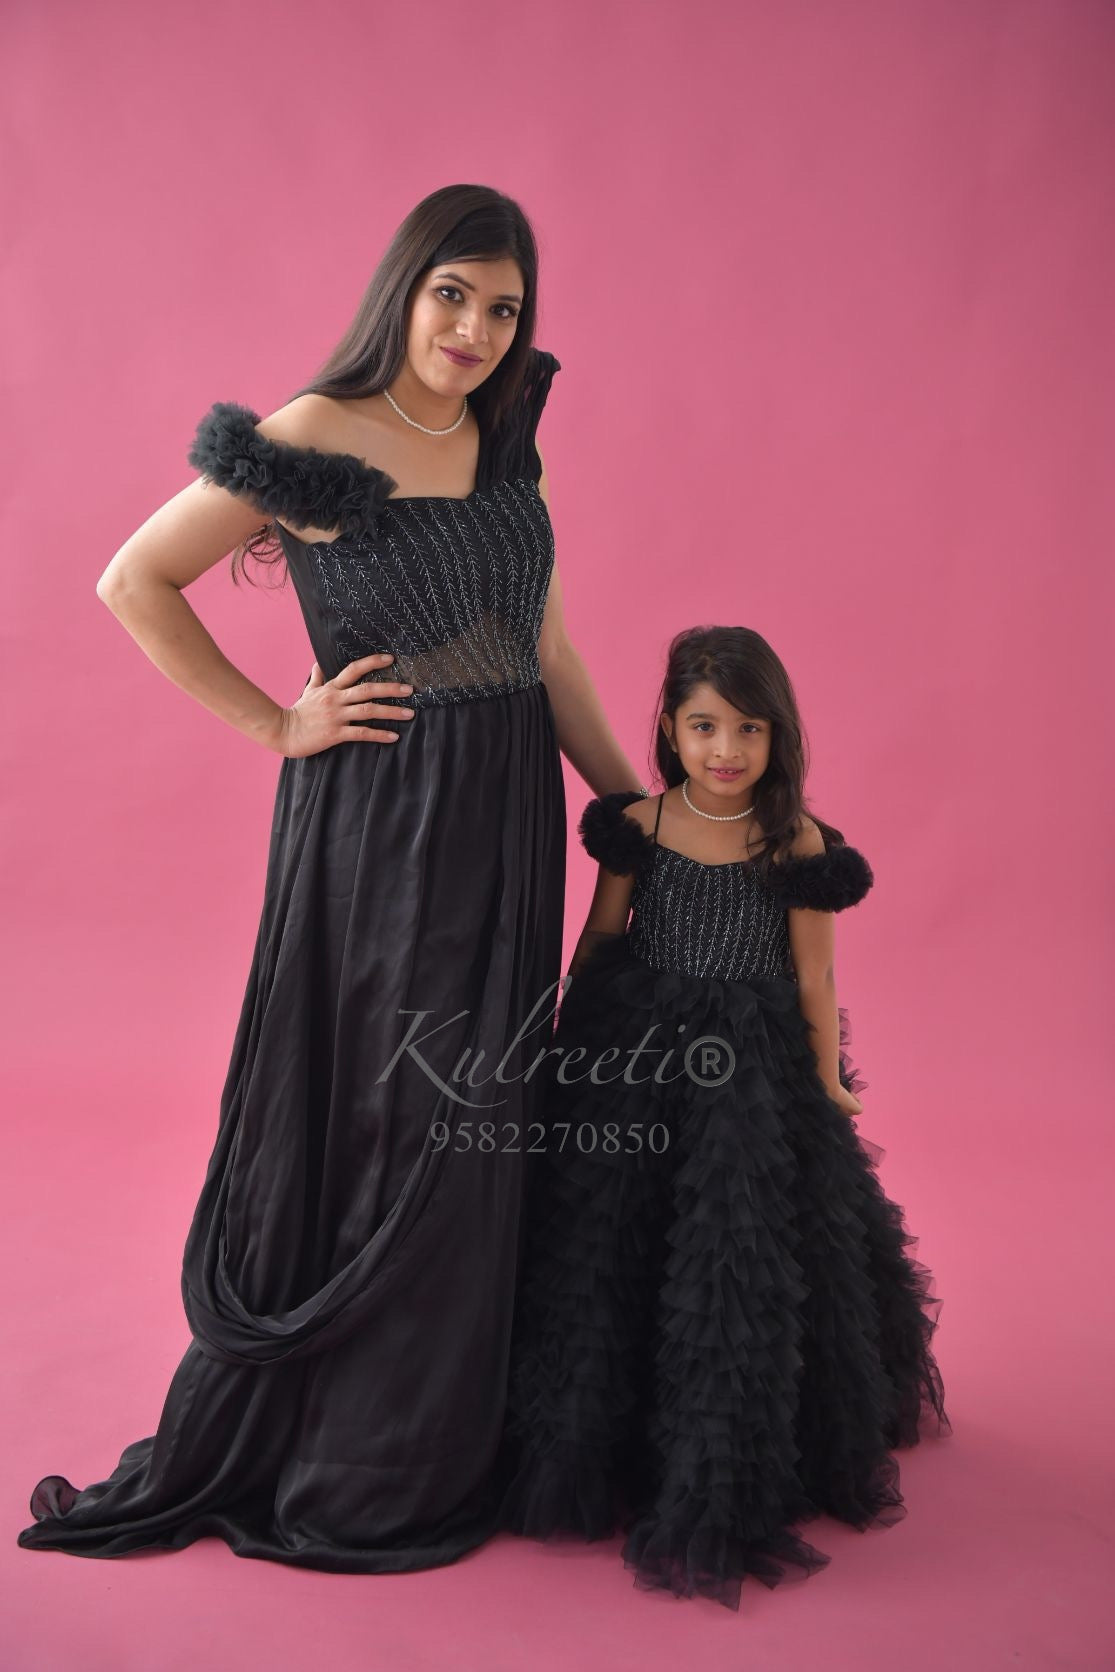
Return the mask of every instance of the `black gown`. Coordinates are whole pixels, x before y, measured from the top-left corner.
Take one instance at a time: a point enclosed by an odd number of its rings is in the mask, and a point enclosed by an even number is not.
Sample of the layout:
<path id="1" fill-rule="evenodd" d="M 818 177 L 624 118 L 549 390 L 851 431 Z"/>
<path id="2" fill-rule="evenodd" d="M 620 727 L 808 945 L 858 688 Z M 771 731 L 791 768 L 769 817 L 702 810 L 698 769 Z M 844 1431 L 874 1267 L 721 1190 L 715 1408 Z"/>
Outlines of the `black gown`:
<path id="1" fill-rule="evenodd" d="M 155 1434 L 128 1445 L 111 1477 L 80 1490 L 56 1474 L 38 1482 L 21 1546 L 106 1557 L 218 1535 L 239 1554 L 340 1571 L 399 1571 L 452 1562 L 492 1532 L 493 1477 L 503 1413 L 526 1160 L 511 1135 L 531 1118 L 539 1080 L 523 1075 L 540 1035 L 516 1047 L 516 1032 L 549 990 L 550 1028 L 561 965 L 566 831 L 561 755 L 536 649 L 555 554 L 534 433 L 558 360 L 535 348 L 521 402 L 501 427 L 482 437 L 476 489 L 466 497 L 389 497 L 395 482 L 355 457 L 267 441 L 249 408 L 219 402 L 201 422 L 189 458 L 208 478 L 303 528 L 342 529 L 336 541 L 310 543 L 278 530 L 315 656 L 328 679 L 356 657 L 390 649 L 397 662 L 376 677 L 413 683 L 414 721 L 369 722 L 399 731 L 397 744 L 341 743 L 309 758 L 281 761 L 261 920 L 221 1105 L 216 1140 L 185 1249 L 181 1290 L 193 1339 L 174 1375 Z M 483 1151 L 475 1135 L 482 1119 L 497 1123 L 500 1142 Z"/>
<path id="2" fill-rule="evenodd" d="M 626 1535 L 622 1556 L 637 1586 L 710 1597 L 737 1609 L 746 1574 L 769 1586 L 812 1573 L 830 1560 L 792 1529 L 823 1512 L 859 1528 L 890 1525 L 906 1514 L 892 1448 L 915 1445 L 923 1429 L 949 1433 L 941 1376 L 929 1345 L 941 1310 L 898 1207 L 885 1196 L 875 1170 L 883 1150 L 858 1136 L 855 1121 L 836 1107 L 819 1078 L 789 954 L 788 909 L 842 910 L 856 903 L 874 882 L 865 858 L 848 845 L 775 863 L 765 877 L 754 859 L 707 865 L 659 844 L 626 814 L 630 793 L 591 800 L 579 826 L 587 851 L 616 875 L 635 875 L 629 931 L 599 942 L 566 991 L 553 1043 L 557 1053 L 533 1153 L 524 1266 L 517 1300 L 505 1441 L 501 1525 L 529 1537 Z M 865 1087 L 848 1060 L 848 1014 L 839 1010 L 840 1082 L 855 1093 Z"/>

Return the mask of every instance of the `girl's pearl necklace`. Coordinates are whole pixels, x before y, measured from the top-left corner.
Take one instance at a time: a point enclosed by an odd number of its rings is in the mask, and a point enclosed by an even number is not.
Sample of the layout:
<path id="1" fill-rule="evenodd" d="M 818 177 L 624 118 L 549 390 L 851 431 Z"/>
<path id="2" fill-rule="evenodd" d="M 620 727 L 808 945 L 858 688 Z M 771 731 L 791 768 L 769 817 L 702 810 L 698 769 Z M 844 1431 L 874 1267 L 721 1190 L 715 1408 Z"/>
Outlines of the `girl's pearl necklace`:
<path id="1" fill-rule="evenodd" d="M 457 420 L 446 429 L 434 429 L 423 426 L 403 412 L 391 395 L 389 391 L 385 388 L 383 392 L 388 402 L 400 417 L 406 422 L 426 434 L 438 436 L 452 433 L 460 426 L 468 412 L 468 403 L 467 396 L 463 398 L 462 411 Z"/>
<path id="2" fill-rule="evenodd" d="M 730 815 L 715 815 L 704 811 L 696 807 L 690 799 L 688 793 L 688 785 L 689 781 L 687 777 L 682 784 L 682 792 L 684 800 L 689 808 L 700 816 L 718 822 L 727 822 L 742 819 L 754 811 L 754 805 L 740 812 Z"/>

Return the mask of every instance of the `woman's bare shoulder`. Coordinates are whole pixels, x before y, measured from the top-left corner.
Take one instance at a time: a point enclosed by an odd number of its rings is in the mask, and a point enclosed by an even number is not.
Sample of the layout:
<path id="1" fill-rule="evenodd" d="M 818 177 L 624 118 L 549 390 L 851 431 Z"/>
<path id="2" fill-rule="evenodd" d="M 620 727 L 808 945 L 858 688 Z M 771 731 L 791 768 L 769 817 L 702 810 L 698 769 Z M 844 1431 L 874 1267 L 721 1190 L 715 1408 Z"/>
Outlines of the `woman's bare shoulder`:
<path id="1" fill-rule="evenodd" d="M 339 404 L 331 397 L 315 393 L 308 393 L 299 396 L 258 421 L 256 427 L 267 439 L 325 452 L 347 450 L 337 444 L 342 432 L 341 415 L 337 410 Z"/>
<path id="2" fill-rule="evenodd" d="M 199 426 L 188 458 L 206 477 L 256 503 L 263 514 L 303 542 L 330 544 L 340 533 L 365 533 L 397 484 L 386 471 L 368 462 L 361 437 L 352 433 L 350 403 L 315 393 L 304 393 L 262 418 L 251 408 L 235 403 L 216 403 Z"/>

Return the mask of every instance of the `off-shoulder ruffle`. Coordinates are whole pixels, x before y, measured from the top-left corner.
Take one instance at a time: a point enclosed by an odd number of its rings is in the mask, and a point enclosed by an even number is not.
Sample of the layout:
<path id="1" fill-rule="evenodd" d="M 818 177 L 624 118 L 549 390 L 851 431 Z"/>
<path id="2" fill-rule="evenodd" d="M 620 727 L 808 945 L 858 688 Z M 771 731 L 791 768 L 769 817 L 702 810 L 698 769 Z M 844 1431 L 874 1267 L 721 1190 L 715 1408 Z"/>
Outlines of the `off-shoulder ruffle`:
<path id="1" fill-rule="evenodd" d="M 856 848 L 846 845 L 834 845 L 821 854 L 790 857 L 770 867 L 766 875 L 767 883 L 785 906 L 837 912 L 859 903 L 873 885 L 873 874 L 867 861 Z"/>
<path id="2" fill-rule="evenodd" d="M 317 527 L 353 536 L 370 533 L 398 484 L 387 473 L 350 454 L 324 451 L 264 437 L 257 428 L 261 416 L 238 402 L 216 402 L 198 424 L 187 461 L 212 482 L 253 501 L 266 517 L 281 517 L 296 528 Z M 525 381 L 514 409 L 491 436 L 482 440 L 477 475 L 478 490 L 508 479 L 540 480 L 541 464 L 534 439 L 538 421 L 560 363 L 550 351 L 532 348 Z"/>
<path id="3" fill-rule="evenodd" d="M 235 402 L 216 402 L 200 422 L 188 454 L 188 461 L 213 483 L 252 500 L 267 517 L 279 516 L 295 526 L 337 529 L 348 537 L 366 533 L 373 527 L 396 483 L 390 476 L 350 454 L 326 452 L 264 437 L 258 430 L 259 414 Z"/>
<path id="4" fill-rule="evenodd" d="M 857 849 L 846 845 L 833 845 L 818 855 L 790 856 L 766 867 L 762 878 L 784 906 L 838 912 L 859 903 L 870 889 L 875 878 L 867 861 Z M 591 857 L 617 875 L 633 875 L 652 860 L 657 844 L 654 838 L 625 813 L 625 808 L 642 798 L 638 792 L 613 792 L 588 801 L 577 828 L 582 844 Z"/>
<path id="5" fill-rule="evenodd" d="M 620 875 L 631 875 L 652 857 L 656 845 L 651 836 L 625 814 L 623 808 L 644 798 L 637 792 L 613 792 L 590 800 L 584 809 L 577 828 L 582 844 L 591 857 L 614 873 Z"/>

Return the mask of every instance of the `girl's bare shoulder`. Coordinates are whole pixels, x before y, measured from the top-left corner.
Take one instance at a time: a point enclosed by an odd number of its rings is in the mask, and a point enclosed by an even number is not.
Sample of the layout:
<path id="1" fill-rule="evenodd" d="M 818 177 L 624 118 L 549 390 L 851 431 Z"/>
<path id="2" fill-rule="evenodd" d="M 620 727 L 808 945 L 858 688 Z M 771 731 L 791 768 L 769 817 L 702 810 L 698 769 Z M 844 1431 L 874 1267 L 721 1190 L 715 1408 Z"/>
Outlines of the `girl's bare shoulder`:
<path id="1" fill-rule="evenodd" d="M 798 820 L 798 827 L 786 857 L 798 858 L 818 855 L 826 853 L 826 845 L 820 828 L 814 820 L 802 813 Z"/>
<path id="2" fill-rule="evenodd" d="M 639 796 L 622 808 L 623 816 L 639 826 L 644 833 L 650 835 L 654 830 L 659 800 L 658 794 L 645 797 Z"/>

